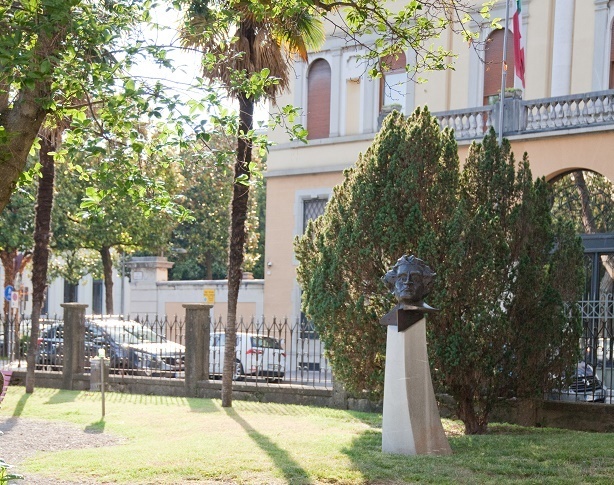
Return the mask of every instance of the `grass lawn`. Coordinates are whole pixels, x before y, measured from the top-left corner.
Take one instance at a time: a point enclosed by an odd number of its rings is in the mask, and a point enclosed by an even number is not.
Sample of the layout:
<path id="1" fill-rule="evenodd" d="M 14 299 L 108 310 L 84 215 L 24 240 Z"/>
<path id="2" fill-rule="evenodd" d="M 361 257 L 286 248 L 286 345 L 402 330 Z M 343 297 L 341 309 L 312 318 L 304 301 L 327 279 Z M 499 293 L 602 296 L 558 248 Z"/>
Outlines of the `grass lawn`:
<path id="1" fill-rule="evenodd" d="M 23 387 L 11 386 L 0 410 L 0 417 L 19 417 L 68 422 L 126 438 L 122 444 L 108 447 L 40 453 L 20 464 L 18 472 L 43 474 L 75 482 L 91 480 L 101 483 L 155 484 L 202 483 L 280 483 L 303 484 L 329 483 L 350 484 L 452 483 L 456 484 L 509 483 L 559 484 L 614 483 L 614 434 L 594 434 L 551 429 L 536 429 L 494 424 L 486 436 L 462 436 L 462 425 L 455 421 L 443 420 L 454 454 L 446 457 L 411 457 L 381 454 L 381 415 L 301 406 L 235 401 L 232 409 L 224 409 L 217 400 L 194 399 L 106 393 L 106 419 L 100 420 L 101 406 L 99 393 L 37 389 L 33 395 L 25 395 Z"/>

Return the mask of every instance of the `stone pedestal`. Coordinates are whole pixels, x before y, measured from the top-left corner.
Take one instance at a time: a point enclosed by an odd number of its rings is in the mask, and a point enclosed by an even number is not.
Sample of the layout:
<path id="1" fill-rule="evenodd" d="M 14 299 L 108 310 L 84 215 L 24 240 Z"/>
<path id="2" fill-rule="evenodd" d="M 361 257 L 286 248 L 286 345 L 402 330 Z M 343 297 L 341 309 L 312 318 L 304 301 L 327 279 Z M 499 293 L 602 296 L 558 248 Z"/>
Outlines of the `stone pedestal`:
<path id="1" fill-rule="evenodd" d="M 399 333 L 397 326 L 387 326 L 387 339 L 382 434 L 382 452 L 407 455 L 425 454 L 446 455 L 452 452 L 442 426 L 432 384 L 427 352 L 425 319 L 423 318 L 406 330 Z"/>

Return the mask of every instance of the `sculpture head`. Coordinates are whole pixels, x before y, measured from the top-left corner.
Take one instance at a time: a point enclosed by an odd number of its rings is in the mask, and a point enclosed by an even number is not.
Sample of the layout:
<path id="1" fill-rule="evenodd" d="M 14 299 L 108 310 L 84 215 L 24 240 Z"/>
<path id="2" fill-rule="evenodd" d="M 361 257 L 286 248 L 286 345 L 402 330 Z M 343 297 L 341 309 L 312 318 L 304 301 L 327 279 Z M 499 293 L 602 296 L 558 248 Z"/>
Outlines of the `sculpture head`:
<path id="1" fill-rule="evenodd" d="M 388 288 L 395 296 L 400 304 L 416 306 L 422 306 L 424 297 L 430 293 L 433 285 L 435 274 L 422 260 L 413 256 L 404 255 L 399 259 L 395 265 L 382 279 Z"/>

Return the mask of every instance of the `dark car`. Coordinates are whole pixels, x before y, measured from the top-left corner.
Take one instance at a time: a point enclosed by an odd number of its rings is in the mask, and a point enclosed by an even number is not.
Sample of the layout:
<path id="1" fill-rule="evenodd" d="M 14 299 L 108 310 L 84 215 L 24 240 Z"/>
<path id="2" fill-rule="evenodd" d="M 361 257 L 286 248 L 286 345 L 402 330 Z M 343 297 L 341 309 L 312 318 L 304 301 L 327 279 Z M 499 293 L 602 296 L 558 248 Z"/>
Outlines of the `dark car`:
<path id="1" fill-rule="evenodd" d="M 178 377 L 182 376 L 185 370 L 184 361 L 185 350 L 184 346 L 168 340 L 140 323 L 132 321 L 113 319 L 87 319 L 85 325 L 85 351 L 84 356 L 87 364 L 90 358 L 98 356 L 100 349 L 104 349 L 105 354 L 110 360 L 110 367 L 112 371 L 140 375 L 153 376 Z M 48 327 L 41 335 L 39 342 L 39 352 L 37 358 L 37 364 L 39 368 L 55 370 L 63 365 L 64 355 L 64 325 L 62 321 Z"/>

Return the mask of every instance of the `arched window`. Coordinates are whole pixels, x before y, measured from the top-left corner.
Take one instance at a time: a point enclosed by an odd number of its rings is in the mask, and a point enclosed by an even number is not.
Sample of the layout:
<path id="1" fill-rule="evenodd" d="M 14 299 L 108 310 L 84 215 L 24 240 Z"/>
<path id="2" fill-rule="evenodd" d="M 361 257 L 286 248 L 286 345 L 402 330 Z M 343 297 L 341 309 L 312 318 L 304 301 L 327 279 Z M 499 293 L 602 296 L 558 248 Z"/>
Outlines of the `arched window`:
<path id="1" fill-rule="evenodd" d="M 489 102 L 489 97 L 500 93 L 501 85 L 502 70 L 501 68 L 503 56 L 504 30 L 495 30 L 489 37 L 486 43 L 484 58 L 485 58 L 484 84 L 483 101 L 486 106 Z M 512 32 L 508 31 L 507 48 L 507 65 L 506 88 L 514 88 L 514 60 L 513 37 Z"/>
<path id="2" fill-rule="evenodd" d="M 329 137 L 330 131 L 331 81 L 331 70 L 328 62 L 322 59 L 317 59 L 310 67 L 308 74 L 307 125 L 308 135 L 308 139 L 312 139 L 325 138 Z"/>
<path id="3" fill-rule="evenodd" d="M 380 85 L 380 108 L 392 105 L 401 105 L 403 110 L 405 106 L 405 98 L 407 78 L 407 73 L 405 68 L 407 63 L 405 54 L 402 52 L 396 55 L 390 55 L 382 58 L 381 62 L 383 73 Z"/>
<path id="4" fill-rule="evenodd" d="M 609 89 L 614 89 L 614 20 L 611 25 L 610 32 L 610 52 L 609 73 Z"/>

